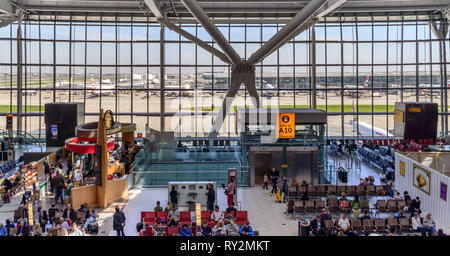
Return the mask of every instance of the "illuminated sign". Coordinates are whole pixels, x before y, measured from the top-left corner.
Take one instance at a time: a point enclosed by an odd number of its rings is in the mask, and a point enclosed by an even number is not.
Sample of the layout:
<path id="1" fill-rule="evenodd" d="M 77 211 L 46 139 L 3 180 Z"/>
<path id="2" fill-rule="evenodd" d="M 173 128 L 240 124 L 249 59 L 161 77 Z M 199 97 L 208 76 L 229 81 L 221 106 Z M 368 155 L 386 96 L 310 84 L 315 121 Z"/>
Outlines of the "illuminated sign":
<path id="1" fill-rule="evenodd" d="M 280 113 L 279 115 L 278 113 L 277 123 L 276 128 L 277 126 L 277 138 L 295 138 L 295 113 Z"/>
<path id="2" fill-rule="evenodd" d="M 414 112 L 419 113 L 421 112 L 421 108 L 419 107 L 412 107 L 408 108 L 409 113 L 410 112 Z"/>
<path id="3" fill-rule="evenodd" d="M 6 129 L 12 129 L 13 125 L 13 114 L 8 114 L 6 120 Z"/>

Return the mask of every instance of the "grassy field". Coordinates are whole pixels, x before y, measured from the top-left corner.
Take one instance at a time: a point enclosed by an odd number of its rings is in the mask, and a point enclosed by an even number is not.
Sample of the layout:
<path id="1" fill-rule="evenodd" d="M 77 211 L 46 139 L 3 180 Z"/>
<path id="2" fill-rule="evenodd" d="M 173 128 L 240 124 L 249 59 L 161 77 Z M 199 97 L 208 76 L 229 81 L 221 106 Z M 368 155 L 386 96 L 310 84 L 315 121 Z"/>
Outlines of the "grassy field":
<path id="1" fill-rule="evenodd" d="M 373 112 L 394 112 L 395 105 L 358 105 L 358 112 L 372 112 L 372 106 L 373 108 Z M 329 112 L 341 112 L 341 105 L 318 105 L 316 109 L 323 110 Z M 353 105 L 344 105 L 344 112 L 353 112 Z M 213 109 L 210 107 L 201 107 L 197 110 L 204 111 L 210 111 Z M 294 105 L 280 105 L 280 108 L 294 108 Z M 309 105 L 295 105 L 295 108 L 309 108 Z M 244 108 L 244 106 L 232 106 L 231 111 L 235 111 L 239 108 Z M 219 111 L 220 106 L 215 106 L 214 109 L 215 112 Z M 270 105 L 265 108 L 276 108 L 277 106 Z M 191 106 L 190 110 L 195 110 L 195 108 Z M 251 106 L 247 106 L 247 108 L 252 108 Z"/>
<path id="2" fill-rule="evenodd" d="M 0 105 L 0 112 L 5 113 L 13 112 L 13 113 L 17 112 L 17 106 L 15 105 L 12 106 L 12 111 L 10 111 L 10 106 L 8 105 Z M 30 105 L 28 106 L 23 106 L 22 111 L 23 112 L 39 112 L 39 106 L 37 105 Z M 44 112 L 45 110 L 45 106 L 40 106 L 41 111 Z"/>

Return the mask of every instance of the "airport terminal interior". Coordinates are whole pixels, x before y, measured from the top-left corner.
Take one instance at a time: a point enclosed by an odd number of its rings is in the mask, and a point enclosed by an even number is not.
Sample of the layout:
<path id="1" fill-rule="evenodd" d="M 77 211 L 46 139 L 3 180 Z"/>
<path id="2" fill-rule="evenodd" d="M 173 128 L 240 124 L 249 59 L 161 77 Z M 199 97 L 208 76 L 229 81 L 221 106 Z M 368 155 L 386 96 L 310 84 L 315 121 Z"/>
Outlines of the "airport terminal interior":
<path id="1" fill-rule="evenodd" d="M 0 236 L 381 236 L 445 236 L 450 233 L 450 205 L 449 201 L 450 165 L 449 107 L 450 71 L 450 0 L 54 0 L 0 0 Z"/>

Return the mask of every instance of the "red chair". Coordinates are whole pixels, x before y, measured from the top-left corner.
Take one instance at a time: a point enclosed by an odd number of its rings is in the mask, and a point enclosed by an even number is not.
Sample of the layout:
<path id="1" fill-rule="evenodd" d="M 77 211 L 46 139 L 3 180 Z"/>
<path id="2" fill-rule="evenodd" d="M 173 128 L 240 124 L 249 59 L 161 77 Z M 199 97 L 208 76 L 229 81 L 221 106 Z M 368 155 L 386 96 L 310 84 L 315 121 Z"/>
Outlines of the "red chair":
<path id="1" fill-rule="evenodd" d="M 188 224 L 186 225 L 191 226 L 191 213 L 188 211 L 181 211 L 180 214 L 180 218 L 179 225 Z"/>
<path id="2" fill-rule="evenodd" d="M 247 220 L 247 211 L 237 211 L 236 216 L 236 224 L 240 226 L 240 225 L 244 225 Z"/>
<path id="3" fill-rule="evenodd" d="M 205 220 L 209 222 L 211 219 L 211 212 L 209 211 L 201 211 L 201 221 L 203 222 Z"/>
<path id="4" fill-rule="evenodd" d="M 424 140 L 421 138 L 419 138 L 418 141 L 419 144 L 424 144 Z"/>
<path id="5" fill-rule="evenodd" d="M 153 236 L 152 228 L 153 229 L 151 226 L 147 226 L 146 225 L 145 230 L 144 236 Z"/>
<path id="6" fill-rule="evenodd" d="M 153 225 L 157 222 L 155 220 L 156 218 L 156 213 L 154 212 L 141 212 L 141 216 L 142 222 L 144 225 Z"/>
<path id="7" fill-rule="evenodd" d="M 194 226 L 192 226 L 190 227 L 192 235 L 193 236 L 197 235 L 196 234 L 196 228 L 198 227 Z"/>
<path id="8" fill-rule="evenodd" d="M 176 227 L 166 227 L 166 232 L 167 236 L 174 236 L 174 234 L 178 234 L 179 232 L 178 228 Z"/>
<path id="9" fill-rule="evenodd" d="M 157 211 L 156 222 L 161 223 L 166 223 L 167 221 L 168 212 L 162 211 L 158 212 Z"/>

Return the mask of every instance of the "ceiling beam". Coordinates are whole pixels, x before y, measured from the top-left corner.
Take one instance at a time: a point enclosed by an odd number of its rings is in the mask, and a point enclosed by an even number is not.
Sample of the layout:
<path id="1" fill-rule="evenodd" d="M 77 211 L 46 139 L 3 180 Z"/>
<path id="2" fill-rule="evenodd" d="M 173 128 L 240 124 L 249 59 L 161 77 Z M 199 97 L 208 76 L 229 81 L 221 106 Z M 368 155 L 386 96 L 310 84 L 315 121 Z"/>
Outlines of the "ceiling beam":
<path id="1" fill-rule="evenodd" d="M 231 62 L 226 55 L 222 52 L 201 40 L 188 32 L 182 29 L 181 28 L 170 21 L 166 19 L 158 19 L 157 21 L 161 24 L 165 25 L 165 26 L 184 37 L 190 41 L 196 44 L 200 47 L 209 52 L 220 59 L 224 62 L 229 64 L 233 64 Z"/>
<path id="2" fill-rule="evenodd" d="M 259 49 L 248 59 L 248 64 L 252 65 L 257 63 L 264 59 L 274 49 L 278 49 L 285 38 L 289 37 L 302 25 L 312 18 L 317 11 L 328 1 L 326 0 L 316 0 L 311 2 L 306 6 L 287 24 L 280 30 L 271 38 Z"/>
<path id="3" fill-rule="evenodd" d="M 149 8 L 155 16 L 157 18 L 164 18 L 164 16 L 159 7 L 159 2 L 158 4 L 157 0 L 144 0 L 145 3 Z"/>
<path id="4" fill-rule="evenodd" d="M 16 8 L 11 4 L 9 0 L 0 0 L 0 11 L 4 13 L 11 14 L 15 14 L 15 10 Z"/>
<path id="5" fill-rule="evenodd" d="M 210 35 L 215 41 L 223 51 L 230 61 L 234 64 L 241 64 L 241 58 L 229 43 L 227 40 L 212 22 L 206 14 L 200 5 L 194 0 L 181 0 L 186 7 Z"/>

